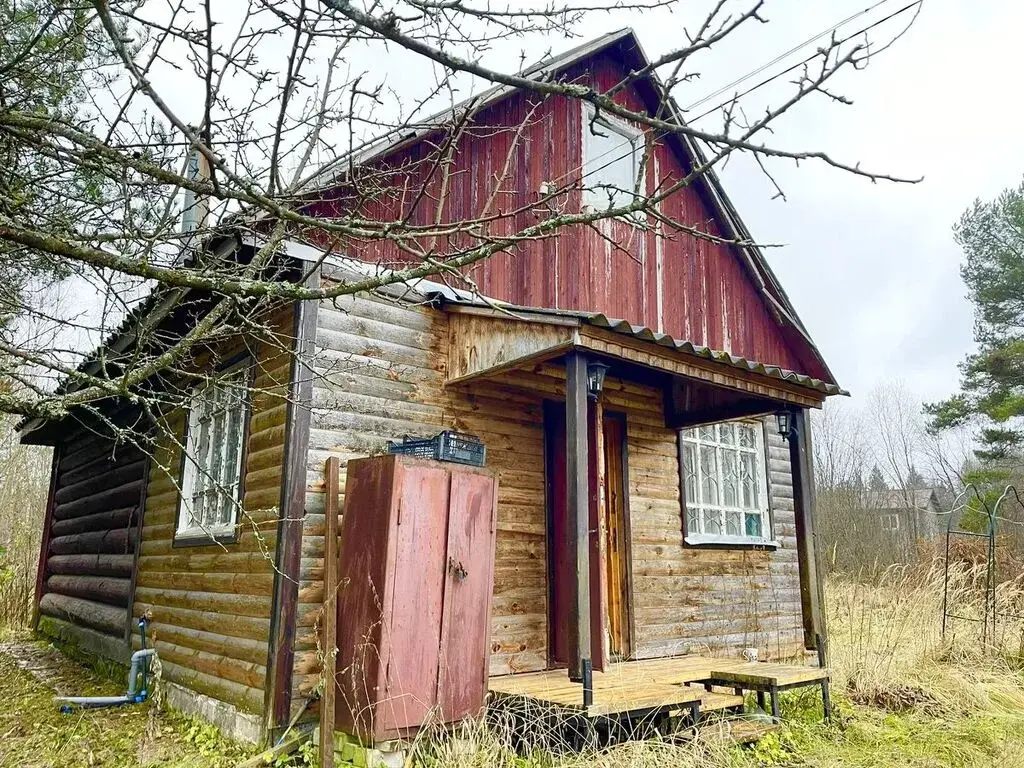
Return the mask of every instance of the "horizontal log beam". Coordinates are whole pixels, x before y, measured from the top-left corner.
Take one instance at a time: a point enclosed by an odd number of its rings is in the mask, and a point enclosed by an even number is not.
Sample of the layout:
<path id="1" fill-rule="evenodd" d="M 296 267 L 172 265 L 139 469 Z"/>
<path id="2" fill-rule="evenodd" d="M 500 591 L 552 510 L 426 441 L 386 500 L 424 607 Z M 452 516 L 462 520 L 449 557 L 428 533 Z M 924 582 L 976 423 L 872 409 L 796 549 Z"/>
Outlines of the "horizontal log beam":
<path id="1" fill-rule="evenodd" d="M 46 580 L 46 591 L 126 608 L 128 607 L 131 583 L 130 579 L 105 576 L 81 575 L 53 575 Z"/>
<path id="2" fill-rule="evenodd" d="M 59 520 L 91 514 L 107 510 L 127 507 L 137 504 L 143 486 L 145 482 L 145 478 L 140 477 L 117 488 L 112 488 L 99 492 L 94 495 L 58 504 L 54 511 L 54 519 Z"/>
<path id="3" fill-rule="evenodd" d="M 78 554 L 129 554 L 134 552 L 138 539 L 138 529 L 133 528 L 104 531 L 94 531 L 57 537 L 53 538 L 50 543 L 50 552 L 55 555 Z"/>
<path id="4" fill-rule="evenodd" d="M 115 636 L 120 637 L 124 635 L 128 619 L 128 610 L 74 597 L 53 593 L 47 593 L 40 599 L 40 612 L 46 615 L 65 620 Z"/>
<path id="5" fill-rule="evenodd" d="M 77 466 L 71 467 L 67 461 L 62 460 L 59 468 L 58 477 L 61 487 L 66 487 L 98 475 L 115 463 L 121 465 L 132 463 L 144 458 L 143 454 L 135 448 L 119 450 L 115 453 L 111 450 L 108 443 L 95 455 Z"/>
<path id="6" fill-rule="evenodd" d="M 56 502 L 60 504 L 94 495 L 98 492 L 113 488 L 118 488 L 130 482 L 136 481 L 142 477 L 145 467 L 145 461 L 142 457 L 130 463 L 111 466 L 110 464 L 97 466 L 91 473 L 79 481 L 70 484 L 62 483 L 62 487 L 56 492 Z"/>
<path id="7" fill-rule="evenodd" d="M 130 577 L 132 570 L 134 558 L 132 554 L 70 554 L 68 555 L 53 555 L 49 557 L 46 563 L 47 572 L 53 574 L 83 574 L 103 576 L 109 576 Z"/>
<path id="8" fill-rule="evenodd" d="M 93 531 L 103 531 L 130 527 L 137 521 L 137 509 L 133 507 L 124 508 L 96 513 L 68 519 L 55 521 L 52 527 L 52 536 L 62 536 Z"/>

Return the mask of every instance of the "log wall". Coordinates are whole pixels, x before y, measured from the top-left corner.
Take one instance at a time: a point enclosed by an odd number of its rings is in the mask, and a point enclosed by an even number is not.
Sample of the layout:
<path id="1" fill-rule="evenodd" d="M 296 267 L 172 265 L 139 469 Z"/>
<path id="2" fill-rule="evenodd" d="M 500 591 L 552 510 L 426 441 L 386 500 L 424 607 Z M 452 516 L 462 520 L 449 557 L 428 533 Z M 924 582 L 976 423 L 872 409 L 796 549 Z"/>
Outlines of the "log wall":
<path id="1" fill-rule="evenodd" d="M 184 437 L 186 418 L 184 409 L 169 413 L 158 435 L 148 482 L 149 486 L 138 564 L 134 612 L 152 611 L 152 631 L 165 679 L 231 705 L 242 712 L 262 716 L 264 703 L 274 580 L 273 567 L 280 499 L 291 355 L 292 309 L 278 313 L 269 323 L 281 336 L 277 341 L 254 342 L 225 352 L 221 360 L 246 351 L 255 361 L 256 366 L 242 476 L 243 498 L 237 540 L 229 544 L 175 545 L 181 455 L 177 446 Z"/>
<path id="2" fill-rule="evenodd" d="M 319 678 L 315 630 L 323 598 L 324 462 L 331 455 L 340 457 L 342 502 L 347 459 L 384 451 L 387 440 L 452 428 L 478 435 L 487 444 L 488 466 L 498 475 L 498 528 L 492 618 L 491 675 L 537 670 L 547 667 L 547 582 L 543 456 L 543 401 L 564 399 L 564 370 L 553 364 L 502 373 L 500 378 L 444 388 L 449 323 L 444 312 L 395 303 L 379 297 L 357 296 L 320 306 L 300 587 L 292 708 L 310 695 Z M 634 572 L 635 656 L 646 657 L 757 645 L 767 656 L 786 656 L 800 651 L 802 639 L 794 525 L 787 450 L 769 429 L 775 533 L 782 546 L 776 551 L 694 549 L 684 546 L 675 432 L 664 427 L 663 396 L 658 389 L 609 377 L 603 398 L 607 408 L 626 413 Z"/>
<path id="3" fill-rule="evenodd" d="M 144 497 L 147 459 L 138 446 L 118 443 L 102 429 L 79 427 L 58 447 L 52 514 L 43 561 L 39 613 L 81 627 L 86 627 L 125 644 L 128 637 L 133 568 L 139 536 L 139 519 Z"/>

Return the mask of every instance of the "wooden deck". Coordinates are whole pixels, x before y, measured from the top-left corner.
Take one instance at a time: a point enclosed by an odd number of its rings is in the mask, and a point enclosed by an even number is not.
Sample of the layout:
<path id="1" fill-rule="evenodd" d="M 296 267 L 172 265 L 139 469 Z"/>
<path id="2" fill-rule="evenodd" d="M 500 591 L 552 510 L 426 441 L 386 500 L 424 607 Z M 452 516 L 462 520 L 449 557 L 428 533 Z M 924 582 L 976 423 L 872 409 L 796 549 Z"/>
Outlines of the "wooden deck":
<path id="1" fill-rule="evenodd" d="M 761 662 L 746 662 L 695 656 L 625 662 L 611 665 L 605 672 L 593 672 L 593 705 L 584 708 L 582 683 L 570 681 L 565 669 L 494 677 L 489 679 L 489 690 L 494 698 L 520 698 L 592 717 L 622 716 L 653 711 L 677 711 L 698 708 L 700 712 L 741 708 L 743 704 L 742 691 L 776 691 L 799 686 L 827 685 L 828 673 L 826 669 Z M 708 690 L 712 685 L 727 687 L 730 691 Z"/>

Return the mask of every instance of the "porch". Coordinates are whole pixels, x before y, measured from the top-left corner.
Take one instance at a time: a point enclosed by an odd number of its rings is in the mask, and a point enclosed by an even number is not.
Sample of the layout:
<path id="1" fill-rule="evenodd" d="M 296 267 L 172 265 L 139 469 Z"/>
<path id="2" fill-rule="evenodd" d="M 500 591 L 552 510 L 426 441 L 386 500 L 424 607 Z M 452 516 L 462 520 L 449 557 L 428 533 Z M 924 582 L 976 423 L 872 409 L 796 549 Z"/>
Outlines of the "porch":
<path id="1" fill-rule="evenodd" d="M 779 718 L 779 693 L 796 688 L 817 687 L 821 690 L 823 714 L 826 719 L 831 715 L 828 671 L 824 668 L 763 662 L 750 662 L 691 655 L 687 656 L 612 663 L 602 672 L 592 672 L 592 702 L 584 705 L 584 682 L 573 682 L 565 669 L 494 677 L 489 680 L 491 702 L 515 702 L 523 706 L 535 705 L 551 708 L 567 715 L 583 715 L 590 719 L 618 720 L 684 716 L 691 725 L 700 722 L 701 717 L 710 713 L 741 714 L 744 710 L 744 694 L 749 691 L 756 692 L 759 706 L 763 711 L 768 696 L 772 717 Z"/>
<path id="2" fill-rule="evenodd" d="M 771 675 L 761 666 L 748 681 L 725 679 L 734 662 L 685 654 L 739 655 L 739 648 L 756 646 L 766 658 L 792 658 L 804 649 L 820 650 L 821 625 L 811 536 L 810 459 L 805 413 L 839 388 L 816 379 L 700 347 L 601 316 L 512 308 L 505 312 L 476 306 L 448 306 L 450 335 L 446 385 L 450 393 L 464 393 L 470 409 L 456 424 L 489 440 L 509 417 L 543 443 L 508 461 L 502 441 L 494 463 L 507 493 L 506 477 L 518 481 L 526 471 L 542 475 L 543 493 L 530 508 L 531 534 L 542 538 L 529 555 L 545 564 L 546 574 L 522 563 L 520 541 L 525 532 L 523 512 L 498 529 L 499 575 L 496 585 L 490 689 L 496 698 L 522 697 L 596 718 L 642 712 L 698 712 L 737 707 L 736 688 L 770 695 L 793 682 L 821 684 L 822 672 Z M 759 486 L 761 517 L 733 534 L 724 518 L 717 539 L 690 527 L 683 433 L 698 426 L 747 419 L 746 433 L 729 431 L 728 443 L 741 445 L 762 462 L 752 483 Z M 762 428 L 757 419 L 784 412 L 793 426 L 785 443 L 776 432 L 774 418 Z M 526 603 L 522 589 L 539 581 L 545 586 Z M 543 418 L 517 420 L 520 404 Z M 606 374 L 605 384 L 594 380 L 593 370 Z"/>

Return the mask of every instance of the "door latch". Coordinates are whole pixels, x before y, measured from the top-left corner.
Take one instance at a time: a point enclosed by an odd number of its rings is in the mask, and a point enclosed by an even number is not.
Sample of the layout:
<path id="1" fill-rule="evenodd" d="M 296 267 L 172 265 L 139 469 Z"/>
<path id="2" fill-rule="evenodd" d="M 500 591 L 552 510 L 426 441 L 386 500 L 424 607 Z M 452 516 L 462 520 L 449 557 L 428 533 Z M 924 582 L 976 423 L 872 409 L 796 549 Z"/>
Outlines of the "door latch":
<path id="1" fill-rule="evenodd" d="M 457 581 L 462 582 L 468 575 L 468 573 L 461 562 L 462 561 L 456 561 L 453 557 L 449 557 L 448 563 L 449 569 Z"/>

